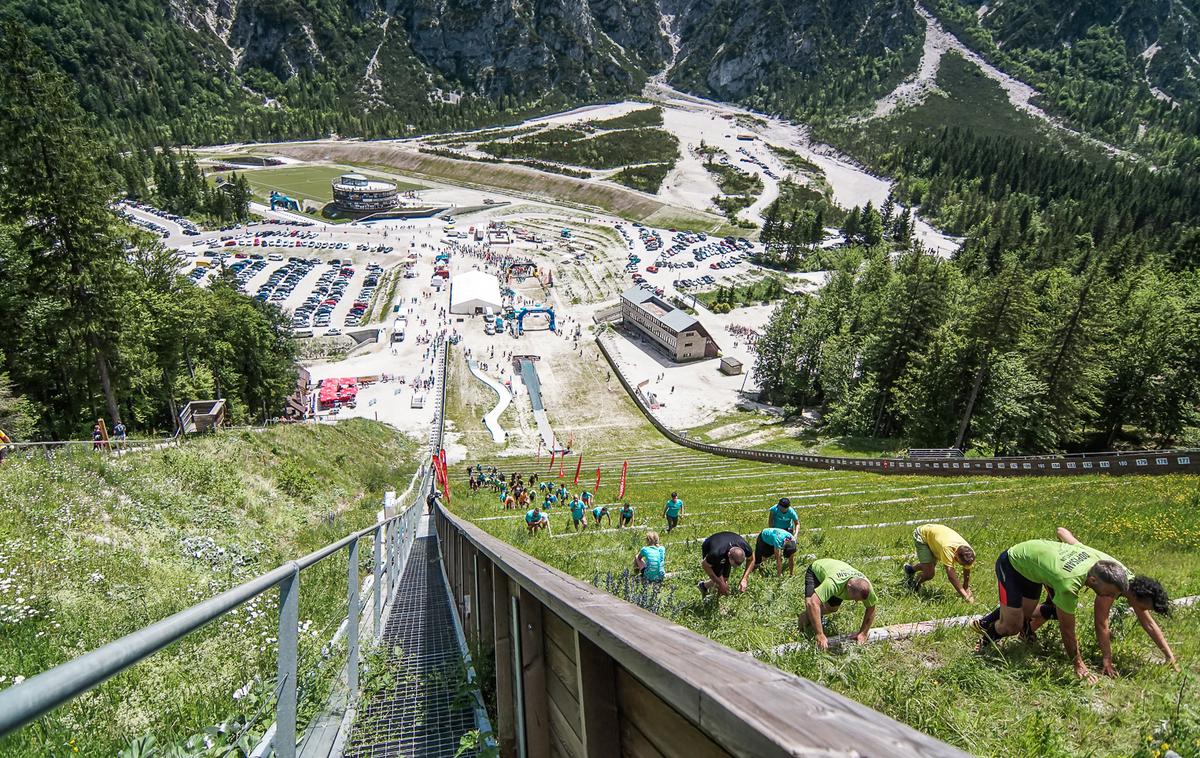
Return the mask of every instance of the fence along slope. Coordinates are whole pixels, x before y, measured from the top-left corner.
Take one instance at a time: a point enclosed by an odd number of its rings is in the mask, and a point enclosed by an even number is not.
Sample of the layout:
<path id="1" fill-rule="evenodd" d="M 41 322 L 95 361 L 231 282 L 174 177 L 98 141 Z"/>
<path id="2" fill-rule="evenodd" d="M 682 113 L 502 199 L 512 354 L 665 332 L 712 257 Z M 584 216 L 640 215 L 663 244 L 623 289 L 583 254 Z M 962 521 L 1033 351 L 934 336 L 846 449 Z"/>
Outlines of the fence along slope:
<path id="1" fill-rule="evenodd" d="M 807 680 L 789 674 L 590 586 L 533 558 L 438 507 L 437 527 L 455 604 L 468 636 L 495 654 L 498 734 L 503 755 L 604 757 L 620 755 L 753 756 L 965 756 L 963 752 Z"/>
<path id="2" fill-rule="evenodd" d="M 736 448 L 700 442 L 682 435 L 667 427 L 653 414 L 608 349 L 605 333 L 596 336 L 599 349 L 633 402 L 657 430 L 675 444 L 715 455 L 756 461 L 830 470 L 852 470 L 883 474 L 914 475 L 946 475 L 1055 476 L 1098 473 L 1129 474 L 1200 473 L 1200 450 L 1188 449 L 1152 451 L 1109 452 L 1087 454 L 977 458 L 956 457 L 911 459 L 838 457 L 818 456 L 759 449 Z"/>

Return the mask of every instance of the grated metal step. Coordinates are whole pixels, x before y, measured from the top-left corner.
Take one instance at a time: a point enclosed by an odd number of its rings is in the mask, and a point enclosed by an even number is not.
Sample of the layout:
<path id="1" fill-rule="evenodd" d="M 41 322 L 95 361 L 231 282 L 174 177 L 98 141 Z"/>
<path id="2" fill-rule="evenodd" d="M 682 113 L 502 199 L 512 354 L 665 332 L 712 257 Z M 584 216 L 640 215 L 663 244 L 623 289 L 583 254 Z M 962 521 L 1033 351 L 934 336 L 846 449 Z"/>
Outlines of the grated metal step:
<path id="1" fill-rule="evenodd" d="M 357 717 L 343 755 L 349 758 L 420 758 L 426 756 L 453 758 L 458 752 L 461 735 L 476 728 L 474 706 L 463 678 L 463 659 L 459 650 L 443 577 L 439 566 L 436 536 L 416 539 L 385 625 L 380 644 L 389 651 L 387 660 L 395 683 L 376 694 Z"/>

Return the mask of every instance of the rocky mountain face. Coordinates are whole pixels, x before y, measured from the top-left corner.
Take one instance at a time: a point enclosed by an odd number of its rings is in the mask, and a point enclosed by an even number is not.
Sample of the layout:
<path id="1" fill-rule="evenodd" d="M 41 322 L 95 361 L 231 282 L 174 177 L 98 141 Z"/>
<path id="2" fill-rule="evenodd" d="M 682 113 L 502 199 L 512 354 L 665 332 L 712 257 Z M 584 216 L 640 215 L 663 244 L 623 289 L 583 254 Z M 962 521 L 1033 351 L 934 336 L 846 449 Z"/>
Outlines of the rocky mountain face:
<path id="1" fill-rule="evenodd" d="M 676 14 L 682 46 L 674 79 L 725 100 L 742 100 L 764 86 L 798 82 L 853 67 L 855 61 L 867 61 L 912 47 L 923 28 L 910 0 L 874 0 L 786 2 L 775 0 L 698 0 L 694 2 L 677 1 Z"/>
<path id="2" fill-rule="evenodd" d="M 540 112 L 633 94 L 674 59 L 668 80 L 680 89 L 786 114 L 823 115 L 869 104 L 916 68 L 924 27 L 910 0 L 311 0 L 0 0 L 0 17 L 26 25 L 32 38 L 79 84 L 82 103 L 118 138 L 190 143 L 321 135 L 329 132 L 376 137 L 510 121 Z M 1159 99 L 1195 98 L 1200 30 L 1196 0 L 924 0 L 938 11 L 952 10 L 1006 50 L 1022 50 L 1022 59 L 1085 78 L 1124 83 L 1141 76 Z"/>

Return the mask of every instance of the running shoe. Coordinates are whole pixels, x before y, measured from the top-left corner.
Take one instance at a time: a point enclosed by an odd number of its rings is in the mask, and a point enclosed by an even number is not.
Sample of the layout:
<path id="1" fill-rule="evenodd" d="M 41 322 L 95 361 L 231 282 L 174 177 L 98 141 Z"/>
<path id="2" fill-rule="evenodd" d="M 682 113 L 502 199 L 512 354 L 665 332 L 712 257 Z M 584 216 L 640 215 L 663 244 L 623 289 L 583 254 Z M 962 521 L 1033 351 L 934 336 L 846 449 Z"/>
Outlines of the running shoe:
<path id="1" fill-rule="evenodd" d="M 906 584 L 909 589 L 914 591 L 917 589 L 918 585 L 916 581 L 916 570 L 914 566 L 910 564 L 905 564 L 903 568 L 906 578 Z"/>
<path id="2" fill-rule="evenodd" d="M 698 582 L 698 589 L 703 599 L 707 596 L 708 589 L 705 581 L 702 580 Z"/>

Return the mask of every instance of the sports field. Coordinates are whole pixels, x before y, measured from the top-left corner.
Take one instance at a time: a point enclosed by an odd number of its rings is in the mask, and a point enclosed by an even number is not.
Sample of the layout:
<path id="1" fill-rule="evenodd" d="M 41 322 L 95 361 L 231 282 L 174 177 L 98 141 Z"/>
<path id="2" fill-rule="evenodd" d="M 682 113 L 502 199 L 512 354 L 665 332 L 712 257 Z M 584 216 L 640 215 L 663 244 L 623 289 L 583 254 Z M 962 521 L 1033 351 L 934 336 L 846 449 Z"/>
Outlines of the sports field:
<path id="1" fill-rule="evenodd" d="M 799 514 L 800 555 L 841 558 L 856 566 L 872 581 L 879 598 L 876 626 L 983 613 L 997 604 L 993 564 L 1000 551 L 1034 536 L 1053 539 L 1056 525 L 1067 526 L 1085 543 L 1110 553 L 1138 573 L 1158 578 L 1174 598 L 1200 594 L 1200 478 L 1192 476 L 1032 479 L 900 477 L 813 470 L 727 459 L 675 447 L 628 454 L 627 500 L 637 508 L 631 531 L 605 527 L 572 534 L 563 508 L 551 511 L 552 533 L 527 537 L 520 512 L 504 512 L 493 492 L 468 493 L 465 464 L 453 471 L 453 507 L 493 534 L 586 581 L 619 585 L 648 528 L 662 532 L 670 575 L 660 598 L 659 612 L 735 649 L 755 652 L 811 638 L 796 631 L 802 605 L 804 561 L 798 559 L 796 576 L 775 579 L 773 563 L 751 579 L 747 593 L 702 602 L 695 583 L 702 578 L 699 542 L 717 530 L 752 534 L 766 526 L 767 510 L 781 495 L 790 497 Z M 819 682 L 977 755 L 1162 755 L 1164 742 L 1183 756 L 1200 754 L 1200 722 L 1193 704 L 1200 686 L 1200 612 L 1184 607 L 1159 622 L 1183 667 L 1179 673 L 1169 667 L 1121 600 L 1113 625 L 1114 664 L 1121 676 L 1092 685 L 1076 680 L 1054 624 L 1043 629 L 1037 646 L 1006 639 L 999 651 L 974 654 L 975 633 L 965 628 L 948 629 L 898 642 L 881 642 L 825 654 L 806 644 L 787 654 L 763 654 L 779 667 Z M 905 588 L 902 563 L 912 559 L 914 522 L 940 521 L 964 534 L 980 555 L 971 584 L 979 603 L 973 606 L 960 599 L 941 572 L 916 595 Z M 624 453 L 586 453 L 580 483 L 590 488 L 601 466 L 600 503 L 614 503 Z M 1089 666 L 1098 672 L 1100 661 L 1091 619 L 1091 593 L 1084 591 L 1078 619 L 1080 645 Z M 560 480 L 544 458 L 471 461 Z M 829 621 L 828 635 L 857 631 L 863 606 L 849 602 Z M 673 489 L 687 504 L 681 526 L 667 536 L 661 509 Z M 571 458 L 563 479 L 571 490 L 575 462 Z"/>
<path id="2" fill-rule="evenodd" d="M 332 200 L 331 184 L 338 176 L 355 171 L 331 166 L 286 166 L 282 167 L 246 170 L 242 172 L 249 182 L 255 195 L 259 200 L 267 202 L 272 191 L 276 191 L 297 200 L 323 204 Z M 394 183 L 401 192 L 416 189 L 422 189 L 423 185 L 408 183 L 390 178 L 367 174 L 368 178 L 380 179 Z"/>

